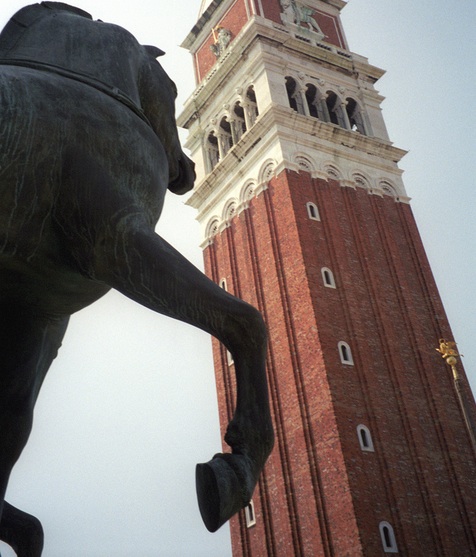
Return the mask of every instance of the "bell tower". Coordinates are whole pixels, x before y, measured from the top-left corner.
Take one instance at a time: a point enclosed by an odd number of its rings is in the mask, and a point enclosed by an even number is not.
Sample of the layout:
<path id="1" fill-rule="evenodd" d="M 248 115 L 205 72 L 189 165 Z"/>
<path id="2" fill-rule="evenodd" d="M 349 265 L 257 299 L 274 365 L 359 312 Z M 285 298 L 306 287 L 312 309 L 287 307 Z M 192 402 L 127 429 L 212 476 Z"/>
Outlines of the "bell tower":
<path id="1" fill-rule="evenodd" d="M 212 0 L 182 44 L 192 53 L 197 85 L 178 122 L 189 131 L 187 145 L 196 164 L 197 183 L 189 202 L 198 212 L 207 274 L 224 288 L 259 308 L 269 327 L 268 375 L 277 443 L 249 506 L 231 521 L 233 556 L 328 557 L 385 555 L 468 557 L 476 554 L 476 488 L 475 403 L 456 352 L 450 366 L 441 358 L 453 337 L 415 223 L 398 164 L 405 153 L 390 142 L 380 107 L 382 98 L 374 86 L 384 72 L 350 50 L 340 20 L 344 0 Z M 221 424 L 225 427 L 232 417 L 235 393 L 232 359 L 216 341 L 213 346 Z"/>

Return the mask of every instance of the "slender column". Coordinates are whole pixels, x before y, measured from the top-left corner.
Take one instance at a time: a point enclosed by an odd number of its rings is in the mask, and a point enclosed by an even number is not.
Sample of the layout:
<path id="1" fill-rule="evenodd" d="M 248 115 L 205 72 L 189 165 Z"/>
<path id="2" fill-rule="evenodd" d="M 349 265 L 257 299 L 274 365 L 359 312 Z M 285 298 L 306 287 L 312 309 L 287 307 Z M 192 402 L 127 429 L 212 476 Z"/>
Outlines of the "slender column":
<path id="1" fill-rule="evenodd" d="M 343 126 L 344 128 L 349 130 L 351 129 L 351 125 L 349 117 L 347 111 L 347 101 L 341 101 L 341 113 L 343 121 Z"/>

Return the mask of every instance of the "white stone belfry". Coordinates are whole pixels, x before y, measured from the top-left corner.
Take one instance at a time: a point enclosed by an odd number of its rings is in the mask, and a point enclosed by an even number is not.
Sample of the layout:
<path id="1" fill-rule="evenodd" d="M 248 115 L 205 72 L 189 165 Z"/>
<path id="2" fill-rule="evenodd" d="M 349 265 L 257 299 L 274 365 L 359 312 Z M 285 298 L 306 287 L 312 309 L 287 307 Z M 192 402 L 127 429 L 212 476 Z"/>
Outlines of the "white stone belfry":
<path id="1" fill-rule="evenodd" d="M 343 186 L 368 188 L 369 194 L 392 195 L 399 201 L 408 201 L 397 163 L 405 153 L 390 143 L 380 108 L 383 98 L 374 87 L 384 71 L 368 63 L 367 59 L 349 51 L 343 31 L 339 29 L 340 44 L 325 35 L 318 22 L 317 13 L 323 22 L 336 19 L 345 3 L 340 0 L 308 0 L 304 3 L 281 0 L 280 23 L 264 17 L 263 8 L 248 11 L 246 20 L 237 32 L 231 30 L 232 39 L 208 67 L 204 61 L 207 39 L 221 27 L 228 28 L 227 13 L 233 2 L 215 0 L 206 10 L 203 2 L 199 21 L 182 45 L 190 50 L 198 67 L 199 82 L 194 93 L 187 101 L 178 123 L 190 131 L 186 144 L 196 164 L 197 184 L 189 203 L 197 209 L 205 245 L 211 222 L 219 222 L 218 228 L 226 226 L 226 208 L 232 200 L 237 204 L 237 213 L 246 206 L 250 183 L 256 196 L 262 191 L 267 172 L 279 173 L 285 168 L 297 171 L 306 170 L 316 177 L 339 176 Z M 207 47 L 216 51 L 216 42 Z"/>

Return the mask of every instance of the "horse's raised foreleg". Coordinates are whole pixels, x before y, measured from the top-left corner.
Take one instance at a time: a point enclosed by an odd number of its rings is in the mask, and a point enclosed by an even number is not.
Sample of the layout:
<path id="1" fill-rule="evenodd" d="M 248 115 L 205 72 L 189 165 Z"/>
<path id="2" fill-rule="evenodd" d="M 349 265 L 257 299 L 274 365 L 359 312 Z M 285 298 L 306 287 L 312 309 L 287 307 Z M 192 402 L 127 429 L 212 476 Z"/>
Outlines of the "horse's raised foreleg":
<path id="1" fill-rule="evenodd" d="M 248 503 L 265 462 L 271 451 L 274 439 L 269 408 L 265 363 L 267 335 L 261 315 L 250 305 L 232 296 L 210 280 L 160 237 L 145 230 L 136 230 L 123 237 L 121 251 L 126 255 L 117 261 L 117 236 L 114 252 L 108 253 L 98 250 L 95 267 L 96 277 L 143 305 L 161 313 L 198 327 L 214 336 L 223 343 L 233 356 L 237 383 L 237 397 L 235 413 L 224 440 L 232 447 L 232 454 L 218 455 L 210 462 L 197 467 L 197 489 L 201 513 L 208 530 L 215 531 L 234 514 Z"/>
<path id="2" fill-rule="evenodd" d="M 16 509 L 4 501 L 9 476 L 27 441 L 32 427 L 33 410 L 41 385 L 61 343 L 68 319 L 54 319 L 40 317 L 21 305 L 3 302 L 0 306 L 0 352 L 2 360 L 2 367 L 0 371 L 0 538 L 10 544 L 17 552 L 18 557 L 40 557 L 43 537 L 41 525 L 34 517 Z"/>
<path id="3" fill-rule="evenodd" d="M 219 454 L 207 463 L 197 465 L 196 474 L 197 491 L 201 514 L 207 528 L 214 532 L 233 515 L 248 504 L 261 471 L 272 449 L 273 437 L 269 411 L 266 378 L 264 367 L 266 344 L 262 325 L 250 321 L 249 332 L 254 338 L 248 345 L 240 347 L 237 352 L 233 347 L 228 346 L 234 361 L 237 385 L 237 400 L 234 416 L 227 429 L 225 440 L 232 449 L 232 454 Z"/>

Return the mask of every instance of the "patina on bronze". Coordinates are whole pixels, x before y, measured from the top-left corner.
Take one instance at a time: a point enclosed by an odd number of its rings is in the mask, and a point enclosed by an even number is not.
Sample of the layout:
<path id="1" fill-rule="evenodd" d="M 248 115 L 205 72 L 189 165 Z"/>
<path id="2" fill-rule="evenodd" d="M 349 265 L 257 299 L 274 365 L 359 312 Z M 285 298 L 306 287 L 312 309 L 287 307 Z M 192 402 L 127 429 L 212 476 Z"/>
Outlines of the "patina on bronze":
<path id="1" fill-rule="evenodd" d="M 163 53 L 155 47 L 141 46 L 129 32 L 117 26 L 94 20 L 86 12 L 62 3 L 46 2 L 25 7 L 10 20 L 0 36 L 0 348 L 3 360 L 0 375 L 0 538 L 10 544 L 20 557 L 40 557 L 44 541 L 40 521 L 4 502 L 9 475 L 27 441 L 31 429 L 33 410 L 42 382 L 62 342 L 70 315 L 90 304 L 114 288 L 148 308 L 203 329 L 220 340 L 233 355 L 237 382 L 236 411 L 224 438 L 233 452 L 216 455 L 209 463 L 197 465 L 197 491 L 200 510 L 207 529 L 213 532 L 248 502 L 273 444 L 265 368 L 266 330 L 259 312 L 214 284 L 153 231 L 168 188 L 179 195 L 193 188 L 194 165 L 181 150 L 174 117 L 175 87 L 155 58 Z"/>

